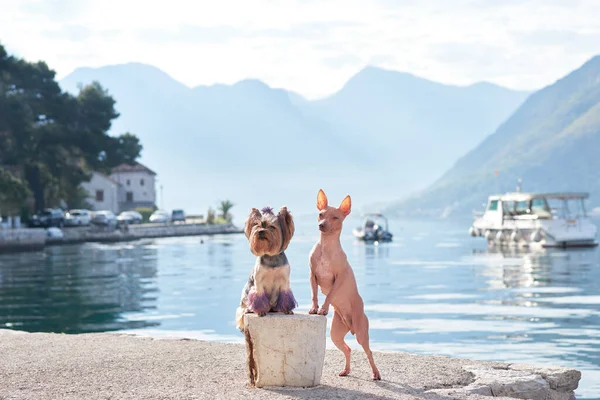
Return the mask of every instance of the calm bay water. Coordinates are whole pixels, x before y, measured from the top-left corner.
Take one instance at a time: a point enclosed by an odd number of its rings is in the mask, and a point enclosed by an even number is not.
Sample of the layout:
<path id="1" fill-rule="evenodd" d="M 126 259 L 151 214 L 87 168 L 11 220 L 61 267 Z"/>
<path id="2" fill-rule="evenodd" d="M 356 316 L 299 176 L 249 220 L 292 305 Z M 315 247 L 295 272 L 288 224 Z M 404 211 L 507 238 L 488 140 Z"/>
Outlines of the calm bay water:
<path id="1" fill-rule="evenodd" d="M 466 233 L 470 222 L 442 222 L 390 221 L 395 242 L 378 246 L 364 244 L 354 240 L 350 232 L 359 220 L 346 221 L 342 242 L 357 278 L 370 320 L 372 348 L 496 361 L 554 364 L 578 368 L 584 373 L 577 395 L 578 399 L 600 398 L 600 249 L 526 252 L 488 250 L 483 240 L 470 238 Z M 211 237 L 169 238 L 117 244 L 89 244 L 46 248 L 43 252 L 0 255 L 0 328 L 71 333 L 111 331 L 119 330 L 150 335 L 182 336 L 207 340 L 242 342 L 242 336 L 234 327 L 234 315 L 241 292 L 254 261 L 243 234 Z M 308 254 L 318 236 L 314 218 L 296 218 L 296 234 L 287 252 L 292 266 L 292 288 L 303 312 L 309 309 Z M 359 347 L 349 334 L 347 340 L 352 347 Z"/>

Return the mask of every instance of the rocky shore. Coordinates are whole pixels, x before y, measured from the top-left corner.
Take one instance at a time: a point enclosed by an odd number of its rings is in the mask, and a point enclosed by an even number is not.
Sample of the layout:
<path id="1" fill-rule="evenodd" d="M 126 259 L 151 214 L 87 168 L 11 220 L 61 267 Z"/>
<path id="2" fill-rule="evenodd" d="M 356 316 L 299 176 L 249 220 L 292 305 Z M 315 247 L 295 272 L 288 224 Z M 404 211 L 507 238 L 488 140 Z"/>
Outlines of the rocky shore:
<path id="1" fill-rule="evenodd" d="M 573 392 L 577 387 L 582 374 L 577 370 L 546 366 L 534 366 L 472 361 L 445 357 L 423 356 L 405 353 L 374 352 L 383 380 L 376 383 L 370 379 L 370 370 L 363 352 L 357 351 L 353 353 L 352 373 L 349 377 L 338 377 L 337 373 L 343 365 L 343 357 L 339 351 L 327 350 L 321 385 L 310 389 L 272 388 L 257 389 L 246 387 L 245 346 L 183 339 L 155 339 L 138 336 L 108 333 L 73 335 L 22 332 L 0 330 L 0 399 L 179 399 L 408 399 L 487 399 L 492 396 L 502 399 L 516 398 L 542 400 L 563 400 L 574 399 Z"/>

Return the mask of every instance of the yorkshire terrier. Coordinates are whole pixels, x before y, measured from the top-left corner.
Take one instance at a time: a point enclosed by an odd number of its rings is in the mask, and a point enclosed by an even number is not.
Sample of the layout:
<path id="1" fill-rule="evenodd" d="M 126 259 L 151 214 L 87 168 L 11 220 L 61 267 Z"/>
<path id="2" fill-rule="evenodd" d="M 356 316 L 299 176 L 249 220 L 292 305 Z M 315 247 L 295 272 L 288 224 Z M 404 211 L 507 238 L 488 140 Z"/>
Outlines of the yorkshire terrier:
<path id="1" fill-rule="evenodd" d="M 236 326 L 244 334 L 244 313 L 255 313 L 262 317 L 269 312 L 282 312 L 286 314 L 293 314 L 293 309 L 298 306 L 290 287 L 290 265 L 284 252 L 287 248 L 295 231 L 293 219 L 286 207 L 282 207 L 276 216 L 270 206 L 259 210 L 253 207 L 245 223 L 245 234 L 249 241 L 251 252 L 257 257 L 256 262 L 243 289 L 240 304 L 236 312 Z"/>

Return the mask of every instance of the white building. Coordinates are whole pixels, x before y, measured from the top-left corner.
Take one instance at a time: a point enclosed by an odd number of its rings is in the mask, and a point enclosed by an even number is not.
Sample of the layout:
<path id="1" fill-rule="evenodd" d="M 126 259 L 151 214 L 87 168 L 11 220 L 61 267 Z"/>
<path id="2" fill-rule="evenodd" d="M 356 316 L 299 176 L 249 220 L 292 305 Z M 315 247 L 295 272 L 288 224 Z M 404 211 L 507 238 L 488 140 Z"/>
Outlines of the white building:
<path id="1" fill-rule="evenodd" d="M 110 177 L 97 172 L 94 172 L 90 181 L 88 182 L 83 182 L 81 185 L 89 194 L 87 201 L 95 211 L 105 210 L 109 210 L 115 213 L 119 212 L 119 200 L 118 196 L 120 183 Z"/>
<path id="2" fill-rule="evenodd" d="M 132 210 L 139 207 L 145 207 L 152 208 L 156 203 L 156 192 L 155 187 L 156 173 L 140 163 L 137 163 L 133 165 L 123 164 L 113 169 L 111 176 L 112 179 L 120 184 L 118 199 L 120 211 Z"/>

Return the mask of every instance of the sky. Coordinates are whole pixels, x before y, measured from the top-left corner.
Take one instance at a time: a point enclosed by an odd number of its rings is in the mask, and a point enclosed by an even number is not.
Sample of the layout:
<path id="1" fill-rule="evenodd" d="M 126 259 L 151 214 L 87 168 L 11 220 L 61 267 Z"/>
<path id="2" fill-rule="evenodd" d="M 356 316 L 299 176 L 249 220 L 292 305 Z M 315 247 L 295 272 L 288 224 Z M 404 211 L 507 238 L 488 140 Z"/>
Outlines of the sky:
<path id="1" fill-rule="evenodd" d="M 465 85 L 480 81 L 487 81 L 515 89 L 532 90 L 552 83 L 600 52 L 600 0 L 265 0 L 170 1 L 134 0 L 0 0 L 0 41 L 11 53 L 29 60 L 45 60 L 56 72 L 59 79 L 81 66 L 96 67 L 135 61 L 154 65 L 188 86 L 222 83 L 231 84 L 246 78 L 259 78 L 270 86 L 292 90 L 310 99 L 324 97 L 340 89 L 349 78 L 367 65 L 408 72 L 443 83 Z"/>

